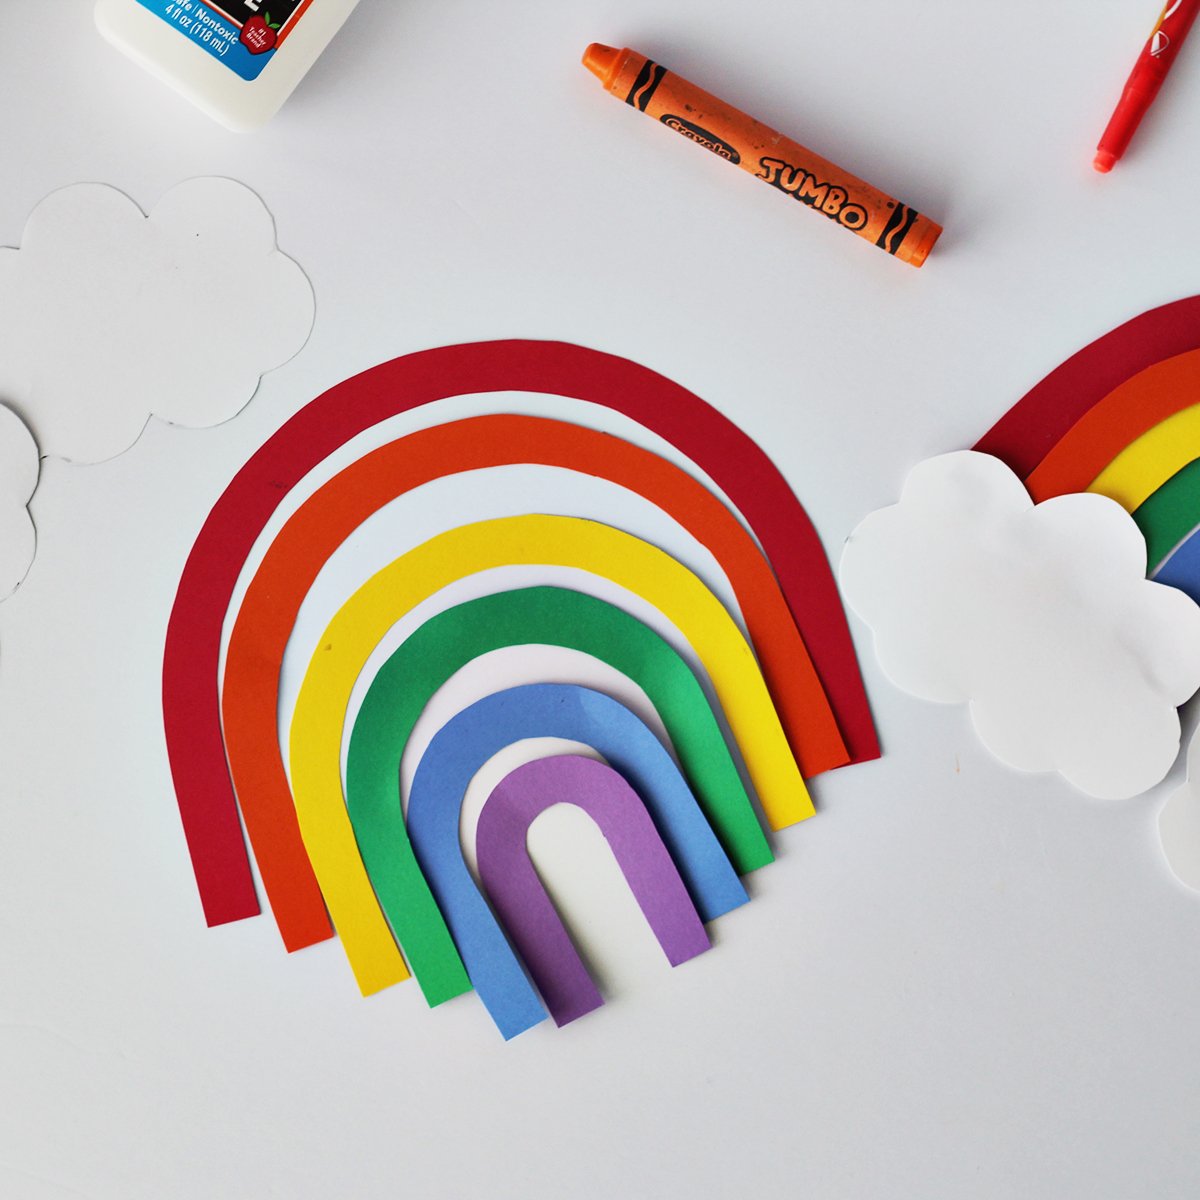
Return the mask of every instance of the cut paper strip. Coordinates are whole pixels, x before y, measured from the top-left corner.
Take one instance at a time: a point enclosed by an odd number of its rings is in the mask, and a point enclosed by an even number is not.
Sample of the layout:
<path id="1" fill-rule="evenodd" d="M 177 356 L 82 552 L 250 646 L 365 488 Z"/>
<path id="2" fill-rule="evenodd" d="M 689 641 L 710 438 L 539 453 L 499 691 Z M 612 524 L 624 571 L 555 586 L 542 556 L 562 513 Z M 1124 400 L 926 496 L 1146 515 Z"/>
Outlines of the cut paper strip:
<path id="1" fill-rule="evenodd" d="M 766 560 L 742 525 L 708 490 L 670 462 L 610 435 L 544 418 L 496 415 L 461 420 L 417 432 L 376 449 L 336 475 L 303 503 L 278 533 L 248 588 L 229 641 L 223 688 L 223 721 L 231 755 L 244 765 L 234 778 L 240 796 L 283 785 L 279 760 L 256 752 L 281 713 L 280 678 L 286 655 L 297 653 L 289 638 L 302 605 L 323 568 L 357 526 L 408 490 L 439 479 L 514 461 L 564 467 L 615 482 L 655 504 L 712 550 L 732 586 L 767 677 L 791 744 L 808 752 L 800 761 L 802 773 L 815 773 L 847 762 L 846 752 L 825 695 Z M 245 813 L 252 848 L 285 945 L 292 950 L 329 934 L 325 913 L 295 829 L 272 819 L 266 826 Z M 252 743 L 255 753 L 242 757 L 233 743 Z"/>
<path id="2" fill-rule="evenodd" d="M 727 418 L 683 388 L 626 360 L 568 344 L 509 341 L 442 348 L 400 358 L 347 380 L 312 402 L 272 436 L 235 477 L 206 520 L 185 565 L 168 628 L 163 671 L 164 724 L 173 780 L 206 920 L 212 925 L 251 916 L 259 911 L 224 753 L 217 686 L 223 621 L 242 566 L 284 495 L 338 447 L 387 418 L 449 396 L 518 391 L 557 395 L 600 404 L 641 422 L 690 457 L 726 493 L 754 530 L 777 577 L 854 762 L 878 756 L 878 745 L 841 602 L 816 532 L 787 484 L 765 453 Z"/>
<path id="3" fill-rule="evenodd" d="M 591 758 L 567 755 L 537 760 L 516 768 L 492 791 L 480 817 L 476 850 L 485 893 L 525 964 L 556 1024 L 560 1027 L 601 1006 L 603 1000 L 532 863 L 527 846 L 528 827 L 543 811 L 560 802 L 578 806 L 600 827 L 627 882 L 672 967 L 710 948 L 708 936 L 672 859 L 638 795 L 616 770 Z"/>
<path id="4" fill-rule="evenodd" d="M 1159 307 L 1135 318 L 1082 349 L 1048 375 L 998 421 L 976 445 L 974 450 L 1001 458 L 1020 478 L 1027 478 L 1047 454 L 1089 410 L 1110 393 L 1143 370 L 1169 358 L 1200 348 L 1200 297 L 1192 297 Z"/>
<path id="5" fill-rule="evenodd" d="M 315 317 L 312 288 L 297 264 L 277 249 L 272 218 L 256 193 L 228 178 L 189 179 L 168 192 L 146 217 L 135 203 L 115 188 L 89 182 L 64 188 L 44 198 L 28 218 L 20 249 L 0 249 L 0 326 L 5 332 L 5 353 L 0 358 L 0 393 L 16 404 L 32 426 L 43 452 L 82 462 L 97 462 L 121 453 L 137 439 L 151 414 L 187 427 L 214 425 L 235 415 L 252 397 L 263 374 L 290 359 L 306 342 Z"/>
<path id="6" fill-rule="evenodd" d="M 645 726 L 622 706 L 600 693 L 574 686 L 546 684 L 514 688 L 486 697 L 448 722 L 430 744 L 416 772 L 408 810 L 408 827 L 417 858 L 448 924 L 474 986 L 504 1037 L 509 1039 L 541 1020 L 546 1015 L 504 934 L 466 867 L 458 834 L 460 806 L 473 774 L 496 752 L 515 741 L 532 736 L 559 736 L 593 746 L 640 796 L 671 855 L 703 920 L 712 920 L 749 899 L 670 756 Z"/>
<path id="7" fill-rule="evenodd" d="M 373 680 L 353 725 L 346 771 L 346 804 L 361 855 L 376 897 L 430 1005 L 437 1004 L 462 990 L 461 966 L 410 846 L 399 793 L 400 763 L 412 729 L 432 696 L 462 665 L 497 647 L 535 641 L 571 647 L 606 661 L 631 678 L 646 693 L 666 727 L 688 783 L 738 875 L 771 862 L 773 856 L 701 689 L 684 662 L 653 631 L 614 607 L 585 594 L 554 588 L 530 588 L 485 597 L 454 607 L 429 620 L 394 652 Z"/>
<path id="8" fill-rule="evenodd" d="M 18 416 L 7 407 L 0 405 L 0 600 L 10 595 L 24 579 L 32 563 L 36 548 L 36 536 L 28 505 L 37 486 L 40 465 L 37 447 L 30 433 Z"/>
<path id="9" fill-rule="evenodd" d="M 1159 488 L 1200 455 L 1200 403 L 1178 412 L 1158 424 L 1118 454 L 1090 484 L 1088 490 L 1114 500 L 1129 512 L 1134 511 Z"/>
<path id="10" fill-rule="evenodd" d="M 1020 481 L 998 460 L 968 451 L 929 460 L 911 471 L 899 505 L 871 514 L 850 537 L 841 564 L 841 580 L 848 601 L 873 629 L 879 661 L 892 681 L 914 695 L 941 702 L 970 702 L 973 725 L 984 743 L 1002 761 L 1026 771 L 1056 770 L 1075 785 L 1097 797 L 1126 799 L 1160 782 L 1179 753 L 1178 708 L 1200 685 L 1200 609 L 1178 591 L 1145 580 L 1144 542 L 1131 518 L 1116 505 L 1095 495 L 1071 494 L 1033 506 Z"/>
<path id="11" fill-rule="evenodd" d="M 1179 471 L 1137 507 L 1131 514 L 1147 541 L 1148 572 L 1153 575 L 1165 560 L 1200 524 L 1200 457 Z"/>
<path id="12" fill-rule="evenodd" d="M 562 902 L 564 920 L 578 923 L 573 932 L 586 959 L 596 946 L 630 944 L 630 958 L 614 965 L 617 975 L 637 961 L 645 968 L 649 942 L 643 916 L 630 895 L 621 897 L 597 919 L 595 897 L 620 873 L 615 861 L 598 861 L 593 851 L 604 838 L 591 822 L 575 811 L 557 811 L 531 829 L 529 852 L 548 891 Z M 558 738 L 528 738 L 502 749 L 475 774 L 465 794 L 460 818 L 459 836 L 468 870 L 480 882 L 476 850 L 477 823 L 490 793 L 503 778 L 517 768 L 539 759 L 568 755 L 604 760 L 590 746 Z M 599 686 L 585 674 L 576 679 L 548 674 L 535 682 L 567 682 L 601 692 L 625 706 L 651 730 L 663 745 L 665 735 L 653 727 L 657 716 L 632 706 L 628 695 Z M 458 706 L 425 737 L 421 727 L 430 712 L 423 714 L 405 754 L 413 757 L 401 788 L 406 803 L 411 790 L 411 778 L 430 740 L 447 721 L 470 705 Z M 524 678 L 511 683 L 506 676 L 490 692 L 481 692 L 470 703 L 511 686 L 524 686 L 533 681 Z M 601 951 L 596 960 L 606 958 Z"/>
<path id="13" fill-rule="evenodd" d="M 663 552 L 617 529 L 576 518 L 534 515 L 481 522 L 447 532 L 404 555 L 364 584 L 334 617 L 310 666 L 295 707 L 290 738 L 291 796 L 262 771 L 261 763 L 279 755 L 273 727 L 256 742 L 241 739 L 235 722 L 226 729 L 229 761 L 248 826 L 271 829 L 288 821 L 292 803 L 311 866 L 362 991 L 371 992 L 404 978 L 405 969 L 365 872 L 346 810 L 340 771 L 341 743 L 349 698 L 362 667 L 391 625 L 424 598 L 462 576 L 500 565 L 524 562 L 573 566 L 602 575 L 634 591 L 665 613 L 696 649 L 716 690 L 767 818 L 775 829 L 813 815 L 813 808 L 752 653 L 726 611 L 697 578 Z M 242 781 L 252 776 L 257 784 L 244 790 Z"/>
<path id="14" fill-rule="evenodd" d="M 1168 799 L 1159 814 L 1158 827 L 1162 847 L 1170 868 L 1177 879 L 1188 887 L 1200 892 L 1200 731 L 1196 731 L 1190 743 L 1187 758 L 1187 779 Z"/>
<path id="15" fill-rule="evenodd" d="M 1200 349 L 1159 362 L 1135 375 L 1096 404 L 1055 445 L 1025 481 L 1035 502 L 1058 495 L 1085 490 L 1122 451 L 1163 421 L 1182 410 L 1200 402 Z"/>

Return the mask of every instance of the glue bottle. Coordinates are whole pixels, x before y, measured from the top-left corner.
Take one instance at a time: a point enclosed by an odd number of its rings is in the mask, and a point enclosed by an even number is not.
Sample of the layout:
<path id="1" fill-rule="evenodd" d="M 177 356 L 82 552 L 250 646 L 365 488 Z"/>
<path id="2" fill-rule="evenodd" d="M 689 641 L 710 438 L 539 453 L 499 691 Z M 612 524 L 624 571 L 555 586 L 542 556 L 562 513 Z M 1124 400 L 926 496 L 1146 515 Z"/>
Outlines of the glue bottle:
<path id="1" fill-rule="evenodd" d="M 246 131 L 262 125 L 278 110 L 354 8 L 359 0 L 96 0 L 95 18 L 102 35 L 231 130 Z"/>

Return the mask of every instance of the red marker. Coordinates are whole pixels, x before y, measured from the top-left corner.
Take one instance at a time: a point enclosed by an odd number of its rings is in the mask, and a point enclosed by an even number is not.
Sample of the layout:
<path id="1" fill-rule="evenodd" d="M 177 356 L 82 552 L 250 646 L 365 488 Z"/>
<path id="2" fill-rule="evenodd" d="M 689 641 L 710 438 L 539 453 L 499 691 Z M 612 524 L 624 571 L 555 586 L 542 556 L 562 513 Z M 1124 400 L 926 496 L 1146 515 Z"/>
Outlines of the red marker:
<path id="1" fill-rule="evenodd" d="M 1153 102 L 1190 29 L 1200 10 L 1200 0 L 1169 0 L 1148 42 L 1139 58 L 1126 84 L 1116 109 L 1100 141 L 1093 165 L 1097 171 L 1107 173 L 1126 150 L 1139 124 Z"/>

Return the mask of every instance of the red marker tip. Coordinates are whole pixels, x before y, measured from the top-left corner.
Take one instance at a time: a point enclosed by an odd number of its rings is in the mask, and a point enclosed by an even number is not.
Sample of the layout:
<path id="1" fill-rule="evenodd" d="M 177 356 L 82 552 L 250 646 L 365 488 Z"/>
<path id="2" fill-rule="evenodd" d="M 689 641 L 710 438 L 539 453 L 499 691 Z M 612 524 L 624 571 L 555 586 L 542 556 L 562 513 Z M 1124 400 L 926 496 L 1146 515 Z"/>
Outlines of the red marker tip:
<path id="1" fill-rule="evenodd" d="M 1103 173 L 1109 173 L 1117 160 L 1117 156 L 1112 152 L 1107 150 L 1098 150 L 1093 162 L 1094 169 L 1098 172 Z"/>

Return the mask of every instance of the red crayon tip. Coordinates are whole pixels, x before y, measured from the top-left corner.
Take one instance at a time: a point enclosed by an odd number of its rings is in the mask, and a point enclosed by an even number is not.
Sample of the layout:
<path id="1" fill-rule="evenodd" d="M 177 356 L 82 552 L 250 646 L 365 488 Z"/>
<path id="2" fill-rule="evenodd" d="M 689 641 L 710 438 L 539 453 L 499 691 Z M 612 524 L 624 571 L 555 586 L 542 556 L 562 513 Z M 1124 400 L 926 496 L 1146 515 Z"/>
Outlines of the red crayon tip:
<path id="1" fill-rule="evenodd" d="M 1095 156 L 1093 163 L 1094 169 L 1101 173 L 1109 173 L 1117 160 L 1117 155 L 1111 151 L 1107 150 L 1098 150 Z"/>
<path id="2" fill-rule="evenodd" d="M 581 62 L 607 86 L 613 76 L 615 76 L 622 51 L 600 43 L 593 43 L 586 48 Z"/>

